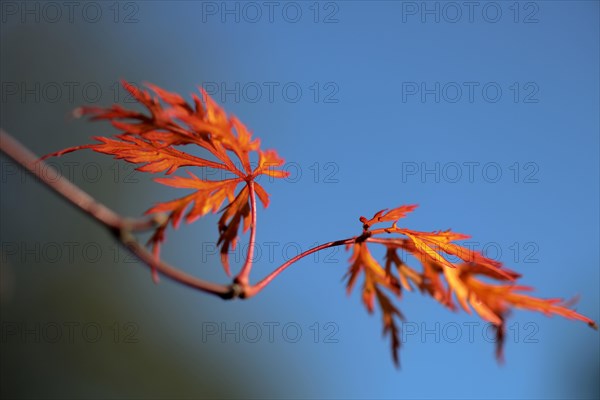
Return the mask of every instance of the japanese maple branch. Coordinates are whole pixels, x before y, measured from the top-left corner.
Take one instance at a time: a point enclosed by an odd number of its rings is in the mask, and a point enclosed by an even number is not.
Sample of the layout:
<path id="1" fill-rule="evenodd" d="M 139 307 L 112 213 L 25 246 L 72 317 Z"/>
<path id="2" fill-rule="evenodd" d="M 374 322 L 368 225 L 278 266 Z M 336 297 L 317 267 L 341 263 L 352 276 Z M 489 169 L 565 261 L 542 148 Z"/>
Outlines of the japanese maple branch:
<path id="1" fill-rule="evenodd" d="M 151 268 L 154 268 L 167 277 L 184 285 L 224 298 L 237 297 L 238 288 L 234 286 L 227 286 L 208 282 L 190 275 L 154 257 L 152 253 L 146 250 L 133 236 L 132 232 L 147 230 L 153 228 L 157 222 L 155 219 L 132 219 L 123 217 L 98 202 L 78 187 L 66 179 L 50 166 L 40 161 L 35 155 L 2 129 L 0 129 L 0 150 L 10 158 L 29 172 L 47 186 L 89 216 L 103 225 L 127 248 L 144 263 Z M 46 174 L 42 172 L 45 168 L 52 170 L 53 174 Z M 51 175 L 59 177 L 50 179 Z"/>
<path id="2" fill-rule="evenodd" d="M 251 205 L 251 228 L 249 242 L 249 247 L 247 257 L 243 266 L 240 272 L 236 278 L 235 277 L 235 282 L 245 287 L 249 284 L 249 275 L 252 267 L 254 250 L 255 245 L 256 227 L 257 215 L 256 198 L 254 184 L 254 180 L 249 180 L 248 184 L 250 201 Z"/>
<path id="3" fill-rule="evenodd" d="M 368 236 L 363 235 L 321 244 L 302 253 L 284 263 L 255 285 L 249 285 L 249 275 L 252 267 L 256 235 L 257 209 L 254 183 L 251 179 L 248 184 L 251 206 L 251 228 L 248 254 L 244 264 L 233 285 L 228 286 L 209 282 L 195 277 L 180 270 L 157 258 L 136 240 L 132 232 L 152 229 L 160 222 L 156 218 L 146 219 L 133 219 L 123 217 L 97 201 L 78 187 L 66 179 L 52 167 L 46 164 L 5 131 L 0 128 L 0 150 L 10 158 L 67 201 L 109 229 L 114 236 L 143 263 L 167 277 L 182 284 L 225 299 L 229 299 L 237 297 L 246 298 L 253 297 L 265 288 L 273 279 L 290 266 L 305 257 L 316 252 L 332 247 L 351 244 L 361 240 L 371 241 L 377 243 L 377 239 L 368 237 L 373 233 L 384 233 L 384 229 L 370 232 Z M 45 168 L 51 170 L 53 174 L 42 173 Z M 58 177 L 50 179 L 50 175 Z"/>

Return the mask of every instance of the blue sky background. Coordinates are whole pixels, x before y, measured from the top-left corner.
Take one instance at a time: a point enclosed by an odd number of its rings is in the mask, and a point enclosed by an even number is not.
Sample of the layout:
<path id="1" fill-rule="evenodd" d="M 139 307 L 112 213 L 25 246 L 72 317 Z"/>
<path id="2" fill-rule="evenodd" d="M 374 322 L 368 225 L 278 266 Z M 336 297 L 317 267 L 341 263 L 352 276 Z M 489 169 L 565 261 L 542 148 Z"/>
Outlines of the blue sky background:
<path id="1" fill-rule="evenodd" d="M 108 126 L 66 119 L 69 110 L 91 98 L 77 88 L 73 100 L 63 91 L 55 102 L 43 88 L 53 83 L 95 83 L 103 90 L 95 104 L 107 105 L 126 98 L 111 85 L 120 79 L 151 83 L 188 95 L 199 85 L 218 89 L 214 98 L 248 125 L 266 148 L 275 148 L 286 160 L 294 178 L 266 185 L 273 204 L 258 214 L 258 242 L 263 252 L 252 274 L 258 280 L 300 248 L 360 233 L 358 217 L 405 203 L 421 206 L 402 223 L 423 230 L 451 229 L 473 235 L 472 244 L 525 275 L 522 281 L 543 297 L 581 297 L 576 310 L 599 320 L 599 3 L 594 1 L 478 2 L 471 17 L 462 2 L 341 2 L 277 2 L 271 20 L 265 3 L 179 2 L 120 2 L 117 15 L 108 3 L 94 3 L 103 11 L 96 24 L 76 10 L 71 24 L 64 9 L 58 22 L 39 4 L 40 21 L 3 9 L 2 44 L 2 126 L 40 154 L 88 141 L 90 135 L 110 132 Z M 317 261 L 309 257 L 287 271 L 252 301 L 223 302 L 165 281 L 156 288 L 144 268 L 106 257 L 100 262 L 51 262 L 17 254 L 13 249 L 47 243 L 99 243 L 106 253 L 115 246 L 107 234 L 31 181 L 23 183 L 3 159 L 2 201 L 3 283 L 12 282 L 2 305 L 2 321 L 134 321 L 139 343 L 126 345 L 21 343 L 2 359 L 5 366 L 43 356 L 52 361 L 30 368 L 26 361 L 2 375 L 4 392 L 15 395 L 130 396 L 191 396 L 323 398 L 598 398 L 599 334 L 580 323 L 518 311 L 510 318 L 505 365 L 498 366 L 481 320 L 463 313 L 452 313 L 417 293 L 406 293 L 399 305 L 415 334 L 407 336 L 400 355 L 402 370 L 393 368 L 387 339 L 381 337 L 380 315 L 368 316 L 356 293 L 348 299 L 341 279 L 348 267 L 346 251 L 327 252 Z M 78 153 L 56 162 L 76 161 L 74 180 L 102 201 L 126 214 L 138 215 L 156 201 L 175 197 L 177 191 L 158 186 L 138 173 L 133 184 L 121 176 L 113 182 L 114 161 L 95 154 Z M 172 233 L 163 254 L 167 260 L 201 276 L 226 281 L 215 255 L 201 255 L 216 238 L 215 217 Z M 82 177 L 82 165 L 96 161 L 104 175 L 98 183 Z M 241 338 L 206 334 L 211 326 L 235 328 L 239 322 Z M 303 329 L 298 342 L 293 344 L 280 328 L 290 323 Z M 40 82 L 40 99 L 12 90 Z M 257 344 L 248 340 L 255 323 L 263 328 Z M 277 323 L 273 344 L 267 337 L 270 322 Z M 325 343 L 330 332 L 337 343 Z M 469 323 L 476 322 L 469 340 Z M 453 343 L 457 326 L 461 337 Z"/>

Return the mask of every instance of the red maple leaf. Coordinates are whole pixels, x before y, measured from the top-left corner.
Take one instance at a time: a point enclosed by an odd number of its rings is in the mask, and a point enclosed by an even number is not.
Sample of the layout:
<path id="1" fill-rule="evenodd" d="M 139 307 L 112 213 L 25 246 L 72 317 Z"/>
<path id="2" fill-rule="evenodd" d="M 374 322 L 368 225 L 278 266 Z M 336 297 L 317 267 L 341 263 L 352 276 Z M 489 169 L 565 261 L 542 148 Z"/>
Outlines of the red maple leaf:
<path id="1" fill-rule="evenodd" d="M 183 197 L 154 205 L 146 213 L 167 213 L 168 217 L 163 225 L 158 227 L 149 242 L 158 258 L 161 243 L 165 240 L 165 231 L 169 220 L 176 229 L 185 213 L 185 222 L 190 223 L 209 213 L 223 212 L 218 224 L 222 260 L 226 274 L 230 274 L 228 255 L 230 248 L 235 248 L 242 220 L 244 232 L 250 227 L 250 182 L 253 182 L 253 189 L 266 208 L 269 202 L 269 196 L 263 187 L 254 181 L 258 175 L 264 174 L 276 178 L 285 178 L 290 174 L 280 168 L 284 162 L 274 150 L 261 151 L 259 140 L 254 139 L 243 123 L 234 116 L 230 116 L 201 89 L 202 99 L 192 94 L 193 104 L 189 104 L 180 96 L 150 84 L 145 84 L 152 92 L 140 89 L 124 81 L 123 86 L 138 102 L 145 106 L 149 114 L 129 110 L 117 105 L 108 108 L 86 107 L 76 110 L 77 114 L 90 116 L 92 120 L 109 120 L 121 133 L 111 137 L 93 137 L 98 143 L 72 147 L 43 157 L 60 156 L 76 150 L 89 149 L 138 165 L 139 172 L 172 174 L 183 167 L 197 167 L 221 170 L 233 174 L 234 178 L 215 180 L 200 179 L 187 169 L 188 177 L 155 178 L 156 182 L 173 187 L 192 190 L 193 192 Z M 207 150 L 211 159 L 193 155 L 175 146 L 190 146 Z M 259 162 L 256 168 L 251 167 L 250 156 L 253 152 L 257 154 Z M 244 187 L 238 190 L 240 183 Z"/>
<path id="2" fill-rule="evenodd" d="M 490 259 L 478 252 L 459 245 L 455 241 L 464 240 L 470 236 L 450 231 L 422 232 L 397 227 L 398 220 L 413 210 L 416 206 L 402 206 L 389 211 L 381 210 L 369 220 L 363 217 L 359 218 L 363 225 L 363 234 L 358 237 L 359 243 L 354 244 L 348 272 L 347 291 L 351 292 L 359 277 L 363 275 L 362 300 L 371 314 L 374 309 L 374 300 L 376 296 L 383 318 L 385 333 L 390 333 L 393 359 L 398 365 L 398 350 L 400 346 L 399 328 L 394 319 L 401 319 L 402 315 L 385 293 L 384 288 L 399 298 L 402 289 L 410 291 L 416 287 L 453 311 L 457 309 L 454 300 L 468 313 L 473 309 L 483 319 L 493 324 L 496 330 L 497 342 L 496 358 L 502 360 L 502 348 L 505 332 L 505 320 L 511 308 L 521 308 L 583 321 L 597 329 L 594 321 L 568 308 L 568 304 L 560 299 L 541 299 L 519 293 L 530 288 L 516 285 L 515 281 L 521 275 L 503 267 L 501 263 Z M 387 248 L 384 269 L 372 256 L 367 247 L 368 243 L 384 244 Z M 421 272 L 409 267 L 398 253 L 399 249 L 412 255 L 423 264 Z M 475 277 L 481 275 L 504 283 L 498 284 L 486 283 Z M 374 224 L 394 221 L 390 227 L 369 230 Z M 464 262 L 458 264 L 450 262 L 444 254 L 456 256 Z M 400 234 L 406 237 L 374 238 L 378 234 Z"/>

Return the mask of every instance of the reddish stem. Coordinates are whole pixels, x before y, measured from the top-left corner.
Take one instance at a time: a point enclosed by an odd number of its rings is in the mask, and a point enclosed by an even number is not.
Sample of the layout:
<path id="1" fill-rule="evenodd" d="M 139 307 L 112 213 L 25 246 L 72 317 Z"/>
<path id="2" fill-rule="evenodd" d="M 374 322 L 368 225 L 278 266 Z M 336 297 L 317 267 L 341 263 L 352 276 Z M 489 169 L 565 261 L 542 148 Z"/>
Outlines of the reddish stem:
<path id="1" fill-rule="evenodd" d="M 261 291 L 277 276 L 292 264 L 309 255 L 328 248 L 343 245 L 351 244 L 356 241 L 356 237 L 325 243 L 312 248 L 292 258 L 277 268 L 257 284 L 249 287 L 245 290 L 242 296 L 244 298 L 253 297 Z"/>
<path id="2" fill-rule="evenodd" d="M 215 295 L 224 299 L 228 299 L 238 296 L 235 289 L 224 285 L 212 283 L 195 277 L 184 272 L 155 257 L 156 256 L 145 248 L 131 235 L 124 234 L 120 239 L 121 243 L 126 247 L 139 259 L 144 263 L 161 274 L 175 281 L 192 288 L 200 290 L 207 293 Z"/>
<path id="3" fill-rule="evenodd" d="M 257 212 L 255 190 L 253 180 L 249 180 L 248 184 L 251 207 L 251 229 L 250 233 L 248 254 L 244 264 L 234 281 L 244 288 L 247 288 L 249 281 L 249 275 L 252 267 L 255 242 L 256 230 Z"/>
<path id="4" fill-rule="evenodd" d="M 126 247 L 144 263 L 171 279 L 187 286 L 224 298 L 231 298 L 237 295 L 236 288 L 212 283 L 200 279 L 187 274 L 158 259 L 137 242 L 131 232 L 150 229 L 155 225 L 154 219 L 142 220 L 136 220 L 123 217 L 96 201 L 89 195 L 62 176 L 52 167 L 44 163 L 35 155 L 7 133 L 0 128 L 0 150 L 28 171 L 48 187 L 59 194 L 66 200 L 109 229 L 119 240 Z M 42 173 L 45 169 L 52 171 L 52 174 Z"/>

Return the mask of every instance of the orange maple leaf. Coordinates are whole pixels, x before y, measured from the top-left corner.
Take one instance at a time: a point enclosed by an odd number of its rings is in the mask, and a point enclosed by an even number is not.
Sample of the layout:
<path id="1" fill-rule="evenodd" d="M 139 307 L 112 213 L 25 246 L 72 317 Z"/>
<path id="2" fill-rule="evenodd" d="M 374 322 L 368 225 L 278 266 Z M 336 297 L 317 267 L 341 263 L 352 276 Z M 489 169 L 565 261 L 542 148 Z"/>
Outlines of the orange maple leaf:
<path id="1" fill-rule="evenodd" d="M 401 312 L 395 307 L 384 291 L 386 289 L 399 298 L 401 291 L 401 287 L 398 279 L 389 272 L 387 267 L 384 269 L 373 257 L 369 251 L 365 242 L 360 242 L 353 245 L 353 251 L 350 261 L 351 265 L 347 274 L 348 279 L 347 284 L 347 293 L 350 294 L 358 276 L 362 273 L 364 276 L 364 282 L 362 292 L 362 300 L 369 313 L 373 313 L 375 306 L 374 301 L 376 298 L 382 313 L 384 329 L 383 330 L 384 335 L 389 333 L 391 337 L 391 347 L 394 361 L 398 366 L 399 362 L 398 352 L 400 347 L 399 333 L 399 329 L 395 322 L 395 318 L 403 319 Z"/>
<path id="2" fill-rule="evenodd" d="M 253 189 L 266 208 L 270 197 L 263 187 L 254 181 L 258 175 L 264 174 L 276 178 L 288 177 L 289 173 L 279 168 L 285 163 L 274 150 L 260 150 L 260 140 L 254 139 L 244 124 L 234 116 L 230 116 L 201 88 L 202 100 L 193 93 L 193 104 L 188 104 L 180 95 L 166 91 L 152 84 L 145 84 L 154 94 L 123 81 L 123 85 L 130 94 L 149 111 L 149 115 L 115 105 L 109 108 L 85 107 L 75 110 L 78 116 L 88 115 L 93 120 L 107 120 L 122 132 L 113 138 L 103 137 L 92 137 L 100 143 L 72 147 L 43 157 L 60 156 L 76 150 L 89 149 L 138 165 L 137 170 L 141 172 L 172 174 L 182 167 L 212 168 L 232 173 L 235 178 L 216 180 L 201 179 L 187 170 L 189 177 L 155 178 L 156 182 L 172 187 L 194 190 L 190 195 L 152 206 L 146 213 L 169 213 L 166 221 L 158 227 L 149 241 L 158 257 L 161 243 L 165 240 L 165 231 L 169 220 L 176 229 L 187 209 L 186 222 L 190 223 L 209 213 L 223 212 L 218 224 L 221 256 L 226 274 L 230 274 L 228 259 L 229 249 L 235 247 L 241 220 L 245 231 L 250 227 L 250 182 L 253 182 Z M 194 155 L 174 147 L 192 145 L 208 151 L 212 159 Z M 251 167 L 250 156 L 253 152 L 257 154 L 259 163 L 255 170 Z M 239 184 L 245 185 L 236 194 Z"/>
<path id="3" fill-rule="evenodd" d="M 470 314 L 472 308 L 483 319 L 492 323 L 496 330 L 497 345 L 496 354 L 498 359 L 502 360 L 502 349 L 505 333 L 505 320 L 512 307 L 541 312 L 547 315 L 553 314 L 582 321 L 597 329 L 594 321 L 568 308 L 568 304 L 560 299 L 540 299 L 517 292 L 530 289 L 514 283 L 521 275 L 503 267 L 502 263 L 488 258 L 478 252 L 453 242 L 465 239 L 470 236 L 450 231 L 422 232 L 397 227 L 398 220 L 413 210 L 416 206 L 402 206 L 389 211 L 381 210 L 368 220 L 362 216 L 363 232 L 354 245 L 348 272 L 347 291 L 351 292 L 360 274 L 364 277 L 361 299 L 371 314 L 374 309 L 374 300 L 376 296 L 383 316 L 384 333 L 390 333 L 393 360 L 398 365 L 398 350 L 400 346 L 399 329 L 394 319 L 403 317 L 400 311 L 394 306 L 390 297 L 385 295 L 383 288 L 400 298 L 402 288 L 410 292 L 415 286 L 449 309 L 456 310 L 455 299 L 464 311 Z M 373 258 L 367 247 L 368 243 L 384 244 L 387 248 L 384 268 Z M 412 255 L 423 264 L 421 272 L 409 267 L 399 255 L 397 250 L 403 250 Z M 501 284 L 486 283 L 474 277 L 479 275 L 505 283 Z M 385 221 L 394 223 L 389 227 L 369 230 L 374 225 Z M 458 264 L 450 262 L 443 254 L 458 256 L 463 262 Z M 374 238 L 377 234 L 400 234 L 406 237 Z"/>
<path id="4" fill-rule="evenodd" d="M 367 230 L 374 224 L 389 221 L 397 221 L 402 218 L 403 218 L 410 212 L 411 212 L 419 206 L 416 205 L 405 205 L 398 207 L 391 210 L 384 209 L 374 214 L 372 218 L 368 220 L 362 216 L 358 219 L 364 224 L 364 229 Z"/>

